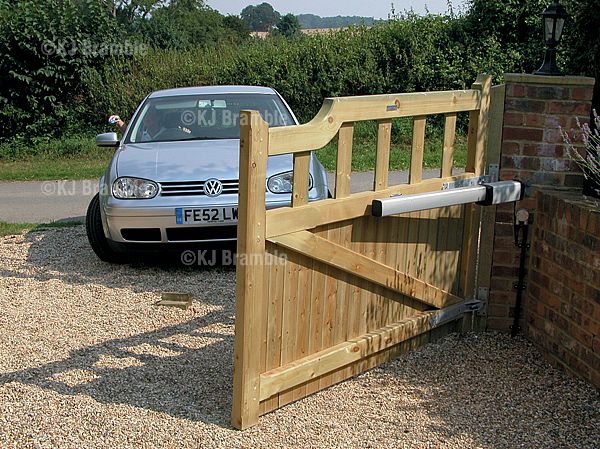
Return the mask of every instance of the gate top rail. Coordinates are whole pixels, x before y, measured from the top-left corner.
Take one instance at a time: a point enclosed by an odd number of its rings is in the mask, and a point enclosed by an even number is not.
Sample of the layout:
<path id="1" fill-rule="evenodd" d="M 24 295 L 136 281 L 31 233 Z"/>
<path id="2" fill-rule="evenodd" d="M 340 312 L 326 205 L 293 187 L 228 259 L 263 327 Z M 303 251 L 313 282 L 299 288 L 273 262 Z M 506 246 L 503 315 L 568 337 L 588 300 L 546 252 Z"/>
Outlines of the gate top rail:
<path id="1" fill-rule="evenodd" d="M 388 120 L 404 117 L 477 111 L 481 108 L 482 96 L 480 89 L 435 92 L 390 94 L 346 97 L 326 98 L 320 110 L 312 120 L 305 124 L 292 126 L 271 128 L 269 132 L 269 155 L 303 152 L 310 148 L 315 149 L 321 148 L 329 143 L 336 135 L 344 123 L 371 120 Z"/>

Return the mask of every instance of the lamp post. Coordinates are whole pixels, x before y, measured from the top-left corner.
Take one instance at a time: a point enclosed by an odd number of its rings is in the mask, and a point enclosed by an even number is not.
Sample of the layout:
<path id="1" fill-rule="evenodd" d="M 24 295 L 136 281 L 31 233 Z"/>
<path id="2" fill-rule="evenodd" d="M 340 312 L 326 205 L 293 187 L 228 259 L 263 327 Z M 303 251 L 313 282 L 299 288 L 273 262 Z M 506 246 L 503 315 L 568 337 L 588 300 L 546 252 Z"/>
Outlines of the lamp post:
<path id="1" fill-rule="evenodd" d="M 560 42 L 565 21 L 569 17 L 564 7 L 560 5 L 558 0 L 553 0 L 552 4 L 544 10 L 542 14 L 544 25 L 544 37 L 546 44 L 545 56 L 542 66 L 533 74 L 540 75 L 563 75 L 558 67 L 556 61 L 556 48 Z"/>

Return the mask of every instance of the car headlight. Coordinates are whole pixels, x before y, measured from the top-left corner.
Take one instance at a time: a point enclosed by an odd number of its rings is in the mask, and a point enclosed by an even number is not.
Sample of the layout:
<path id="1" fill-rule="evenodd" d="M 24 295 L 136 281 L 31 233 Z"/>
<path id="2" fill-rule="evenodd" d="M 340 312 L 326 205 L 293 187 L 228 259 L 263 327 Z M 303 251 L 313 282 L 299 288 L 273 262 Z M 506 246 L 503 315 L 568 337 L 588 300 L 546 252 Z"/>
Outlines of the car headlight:
<path id="1" fill-rule="evenodd" d="M 280 173 L 272 176 L 268 178 L 267 185 L 268 190 L 273 193 L 278 194 L 288 193 L 292 193 L 293 189 L 293 170 L 288 172 Z M 309 174 L 309 191 L 313 186 L 313 179 L 311 174 Z"/>
<path id="2" fill-rule="evenodd" d="M 118 199 L 150 199 L 155 197 L 158 192 L 158 185 L 152 181 L 144 179 L 127 177 L 122 177 L 115 180 L 112 186 L 112 192 L 114 197 Z"/>

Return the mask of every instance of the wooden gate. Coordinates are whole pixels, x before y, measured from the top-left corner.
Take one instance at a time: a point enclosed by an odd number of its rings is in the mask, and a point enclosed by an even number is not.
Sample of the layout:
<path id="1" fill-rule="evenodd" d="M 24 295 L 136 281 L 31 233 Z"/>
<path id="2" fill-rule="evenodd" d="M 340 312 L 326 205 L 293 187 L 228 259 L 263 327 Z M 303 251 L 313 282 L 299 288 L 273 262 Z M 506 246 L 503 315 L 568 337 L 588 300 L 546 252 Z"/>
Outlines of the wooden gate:
<path id="1" fill-rule="evenodd" d="M 371 217 L 371 202 L 375 199 L 441 190 L 454 183 L 483 175 L 491 93 L 491 76 L 479 76 L 471 90 L 339 98 L 328 98 L 313 121 L 299 126 L 269 128 L 256 111 L 244 111 L 241 116 L 240 193 L 239 203 L 237 289 L 232 425 L 243 430 L 257 423 L 259 416 L 385 362 L 402 351 L 427 341 L 433 328 L 443 325 L 455 330 L 456 316 L 448 324 L 443 318 L 444 312 L 474 296 L 477 246 L 481 213 L 476 205 L 456 206 L 382 218 Z M 376 167 L 372 191 L 350 194 L 350 183 L 354 122 L 366 120 L 377 120 Z M 308 203 L 310 148 L 319 149 L 339 135 L 334 198 Z M 292 206 L 265 211 L 265 182 L 268 156 L 293 152 L 294 166 Z M 413 139 L 409 183 L 388 186 L 388 175 L 392 119 L 414 116 Z M 440 176 L 431 180 L 422 178 L 425 131 L 427 115 L 445 114 L 443 161 Z M 456 124 L 458 112 L 469 113 L 468 152 L 466 171 L 456 176 L 452 170 Z"/>

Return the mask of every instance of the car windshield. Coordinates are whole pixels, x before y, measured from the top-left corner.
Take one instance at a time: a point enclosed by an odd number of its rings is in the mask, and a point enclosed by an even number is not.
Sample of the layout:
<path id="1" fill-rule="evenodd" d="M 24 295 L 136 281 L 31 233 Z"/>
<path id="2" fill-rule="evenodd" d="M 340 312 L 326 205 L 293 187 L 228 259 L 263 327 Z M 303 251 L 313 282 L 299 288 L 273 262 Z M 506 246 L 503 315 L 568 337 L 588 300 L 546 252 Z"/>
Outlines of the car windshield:
<path id="1" fill-rule="evenodd" d="M 273 94 L 203 94 L 201 95 L 191 95 L 150 98 L 146 100 L 130 128 L 128 139 L 129 143 L 199 140 L 228 139 L 238 139 L 240 132 L 240 110 L 258 110 L 263 118 L 271 127 L 293 125 L 294 121 L 288 109 L 278 96 Z"/>

